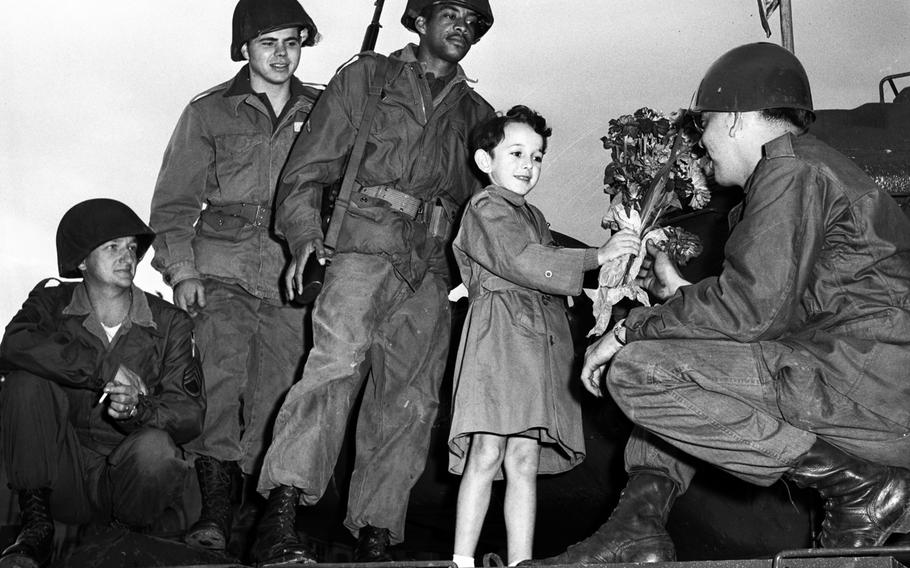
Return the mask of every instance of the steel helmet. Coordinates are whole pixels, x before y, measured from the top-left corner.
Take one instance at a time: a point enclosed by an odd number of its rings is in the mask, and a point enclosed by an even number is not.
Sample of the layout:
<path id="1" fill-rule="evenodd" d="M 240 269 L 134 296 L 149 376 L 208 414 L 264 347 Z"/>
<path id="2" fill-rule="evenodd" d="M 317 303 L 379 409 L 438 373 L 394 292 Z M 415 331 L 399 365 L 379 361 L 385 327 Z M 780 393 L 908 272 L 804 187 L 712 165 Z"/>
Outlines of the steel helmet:
<path id="1" fill-rule="evenodd" d="M 301 45 L 310 46 L 316 44 L 318 33 L 316 25 L 297 0 L 239 0 L 235 8 L 232 21 L 231 59 L 235 61 L 244 61 L 240 48 L 248 41 L 257 37 L 262 33 L 296 26 L 301 29 L 307 29 L 308 35 Z"/>
<path id="2" fill-rule="evenodd" d="M 775 108 L 787 108 L 814 111 L 809 81 L 804 67 L 791 52 L 776 44 L 761 42 L 736 47 L 723 55 L 710 66 L 701 82 L 696 95 L 693 111 L 744 112 Z"/>
<path id="3" fill-rule="evenodd" d="M 477 43 L 480 39 L 489 29 L 492 25 L 494 20 L 489 0 L 408 0 L 401 22 L 405 28 L 416 33 L 415 21 L 422 11 L 430 6 L 438 4 L 454 4 L 472 10 L 478 14 L 479 18 L 476 36 L 473 43 Z"/>
<path id="4" fill-rule="evenodd" d="M 155 232 L 137 216 L 133 210 L 121 202 L 113 199 L 97 198 L 78 203 L 66 212 L 59 223 L 56 235 L 57 258 L 59 275 L 65 278 L 76 278 L 81 276 L 78 266 L 96 248 L 106 242 L 120 237 L 135 236 L 138 244 L 137 255 L 140 260 L 155 239 Z"/>

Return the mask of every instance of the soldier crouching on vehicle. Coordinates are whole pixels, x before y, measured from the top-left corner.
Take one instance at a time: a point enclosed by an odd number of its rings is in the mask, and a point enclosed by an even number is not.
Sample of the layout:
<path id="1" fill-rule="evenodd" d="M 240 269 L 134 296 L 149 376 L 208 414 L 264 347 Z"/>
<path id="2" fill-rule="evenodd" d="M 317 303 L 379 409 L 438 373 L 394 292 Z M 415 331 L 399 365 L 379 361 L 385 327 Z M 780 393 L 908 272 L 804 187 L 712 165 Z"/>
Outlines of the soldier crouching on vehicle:
<path id="1" fill-rule="evenodd" d="M 695 105 L 703 131 L 701 141 L 714 165 L 714 177 L 719 185 L 743 187 L 745 198 L 726 246 L 721 275 L 692 283 L 684 280 L 666 255 L 651 245 L 642 284 L 664 303 L 636 309 L 588 349 L 581 376 L 584 386 L 599 397 L 603 370 L 610 395 L 636 426 L 624 451 L 629 480 L 610 518 L 595 534 L 560 555 L 533 563 L 548 564 L 673 561 L 676 551 L 665 526 L 670 509 L 694 476 L 693 458 L 707 462 L 747 482 L 766 487 L 782 479 L 818 492 L 826 506 L 817 545 L 824 548 L 880 547 L 892 534 L 910 532 L 910 385 L 905 375 L 910 364 L 910 224 L 893 200 L 854 163 L 807 132 L 814 116 L 807 72 L 792 53 L 771 43 L 754 43 L 732 49 L 710 66 L 696 94 Z"/>
<path id="2" fill-rule="evenodd" d="M 82 282 L 62 282 L 47 288 L 50 279 L 40 281 L 7 327 L 0 348 L 0 372 L 6 376 L 0 391 L 0 460 L 5 466 L 11 488 L 18 493 L 22 520 L 19 538 L 0 555 L 0 566 L 46 565 L 52 554 L 54 519 L 73 524 L 113 521 L 139 531 L 151 528 L 168 507 L 181 507 L 182 490 L 190 469 L 179 446 L 200 435 L 206 404 L 199 365 L 194 353 L 193 322 L 185 312 L 133 285 L 137 264 L 154 240 L 154 233 L 127 205 L 111 199 L 92 199 L 73 206 L 60 221 L 56 238 L 59 275 L 66 278 L 82 277 Z"/>

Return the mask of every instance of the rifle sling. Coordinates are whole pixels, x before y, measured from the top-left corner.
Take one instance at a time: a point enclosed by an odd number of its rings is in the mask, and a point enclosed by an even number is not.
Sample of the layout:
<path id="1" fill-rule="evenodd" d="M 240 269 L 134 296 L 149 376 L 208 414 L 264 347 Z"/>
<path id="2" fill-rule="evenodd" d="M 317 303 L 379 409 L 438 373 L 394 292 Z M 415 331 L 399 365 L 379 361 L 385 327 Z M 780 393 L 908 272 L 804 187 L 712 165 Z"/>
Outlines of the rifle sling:
<path id="1" fill-rule="evenodd" d="M 388 61 L 386 57 L 379 57 L 375 71 L 369 89 L 369 93 L 364 112 L 348 162 L 339 193 L 337 197 L 323 243 L 325 248 L 334 249 L 340 232 L 342 223 L 348 209 L 350 198 L 355 180 L 359 171 L 371 125 L 383 89 Z"/>

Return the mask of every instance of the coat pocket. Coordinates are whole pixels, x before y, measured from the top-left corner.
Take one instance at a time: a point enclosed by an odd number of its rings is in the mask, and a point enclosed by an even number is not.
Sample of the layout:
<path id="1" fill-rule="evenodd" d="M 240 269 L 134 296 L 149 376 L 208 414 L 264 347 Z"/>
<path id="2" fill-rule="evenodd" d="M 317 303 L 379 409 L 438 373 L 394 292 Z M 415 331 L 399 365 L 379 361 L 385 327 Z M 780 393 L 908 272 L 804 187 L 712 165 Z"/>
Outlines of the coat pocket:
<path id="1" fill-rule="evenodd" d="M 267 182 L 268 157 L 260 155 L 267 138 L 261 134 L 227 134 L 215 136 L 215 149 L 214 166 L 219 188 L 224 200 L 232 202 L 261 202 L 260 194 L 264 187 L 266 191 L 263 197 L 268 195 Z M 261 179 L 264 174 L 262 168 L 265 168 L 265 179 Z"/>

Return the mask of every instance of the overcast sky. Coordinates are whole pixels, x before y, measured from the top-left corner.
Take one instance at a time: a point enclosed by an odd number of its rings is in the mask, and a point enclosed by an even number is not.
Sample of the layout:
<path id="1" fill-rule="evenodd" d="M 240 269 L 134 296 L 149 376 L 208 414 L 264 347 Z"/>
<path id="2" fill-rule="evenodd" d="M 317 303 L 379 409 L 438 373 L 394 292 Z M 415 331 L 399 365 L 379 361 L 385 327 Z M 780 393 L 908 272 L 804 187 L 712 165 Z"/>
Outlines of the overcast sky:
<path id="1" fill-rule="evenodd" d="M 163 151 L 181 110 L 194 95 L 233 76 L 239 66 L 228 57 L 234 0 L 34 0 L 5 6 L 0 28 L 3 56 L 0 65 L 0 190 L 2 194 L 0 254 L 4 268 L 0 281 L 0 322 L 8 322 L 38 279 L 56 275 L 54 236 L 59 217 L 73 204 L 92 197 L 112 197 L 128 203 L 145 219 Z M 687 106 L 706 67 L 723 52 L 739 44 L 765 40 L 754 0 L 491 0 L 496 24 L 462 63 L 480 93 L 500 111 L 520 102 L 537 109 L 549 119 L 554 130 L 540 183 L 530 197 L 546 214 L 554 229 L 596 245 L 606 237 L 598 224 L 606 206 L 600 179 L 608 156 L 601 144 L 609 119 L 647 105 L 664 112 Z M 852 108 L 878 99 L 878 82 L 884 75 L 910 71 L 910 2 L 906 0 L 793 0 L 795 51 L 804 63 L 813 86 L 816 108 Z M 297 76 L 308 82 L 327 83 L 337 66 L 358 50 L 375 6 L 372 0 L 303 0 L 303 4 L 325 36 L 321 44 L 304 50 Z M 416 37 L 398 23 L 406 0 L 386 0 L 377 51 L 388 53 Z M 171 294 L 146 259 L 140 266 L 137 283 L 146 290 Z M 774 14 L 770 41 L 781 43 L 778 15 Z"/>

